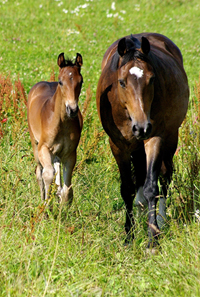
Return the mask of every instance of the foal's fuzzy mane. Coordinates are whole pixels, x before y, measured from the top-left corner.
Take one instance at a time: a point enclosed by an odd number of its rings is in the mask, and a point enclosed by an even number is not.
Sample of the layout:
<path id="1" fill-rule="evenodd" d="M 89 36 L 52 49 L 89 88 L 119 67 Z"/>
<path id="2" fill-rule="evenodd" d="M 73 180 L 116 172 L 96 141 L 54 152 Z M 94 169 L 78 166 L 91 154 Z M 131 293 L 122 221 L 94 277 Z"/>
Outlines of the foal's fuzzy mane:
<path id="1" fill-rule="evenodd" d="M 149 57 L 143 53 L 138 50 L 136 46 L 137 46 L 134 41 L 136 41 L 135 40 L 134 36 L 133 38 L 131 37 L 130 39 L 126 38 L 127 51 L 123 57 L 122 56 L 122 61 L 120 67 L 124 66 L 127 63 L 132 60 L 136 60 L 139 59 L 146 62 L 151 64 Z M 112 71 L 116 71 L 119 67 L 119 62 L 120 56 L 117 50 L 116 52 L 113 56 L 111 63 L 111 69 Z"/>
<path id="2" fill-rule="evenodd" d="M 65 67 L 68 66 L 75 66 L 75 62 L 71 59 L 67 57 L 65 60 L 65 65 L 66 63 Z"/>

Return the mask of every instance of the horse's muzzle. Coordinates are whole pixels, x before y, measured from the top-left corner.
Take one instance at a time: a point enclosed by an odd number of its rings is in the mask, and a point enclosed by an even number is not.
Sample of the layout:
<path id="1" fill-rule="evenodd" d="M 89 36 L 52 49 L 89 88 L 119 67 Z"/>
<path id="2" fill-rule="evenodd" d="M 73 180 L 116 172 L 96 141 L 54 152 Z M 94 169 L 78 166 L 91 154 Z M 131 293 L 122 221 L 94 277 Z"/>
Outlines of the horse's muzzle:
<path id="1" fill-rule="evenodd" d="M 152 124 L 148 122 L 144 125 L 134 124 L 132 128 L 133 134 L 138 140 L 143 140 L 148 139 L 151 133 L 152 129 Z"/>
<path id="2" fill-rule="evenodd" d="M 67 115 L 71 118 L 73 118 L 77 116 L 79 108 L 78 106 L 74 109 L 73 109 L 68 105 L 66 108 Z"/>

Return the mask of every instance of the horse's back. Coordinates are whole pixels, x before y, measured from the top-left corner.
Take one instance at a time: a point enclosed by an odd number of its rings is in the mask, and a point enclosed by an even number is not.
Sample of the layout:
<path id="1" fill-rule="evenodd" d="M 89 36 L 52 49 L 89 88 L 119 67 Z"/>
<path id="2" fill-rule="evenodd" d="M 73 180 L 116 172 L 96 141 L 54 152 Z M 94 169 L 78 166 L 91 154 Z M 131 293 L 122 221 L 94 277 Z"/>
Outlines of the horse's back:
<path id="1" fill-rule="evenodd" d="M 34 101 L 36 101 L 39 106 L 42 106 L 44 103 L 46 101 L 53 96 L 56 90 L 58 83 L 56 82 L 51 82 L 41 81 L 43 82 L 39 82 L 32 87 L 29 93 L 28 98 L 28 104 L 30 107 L 30 109 Z"/>
<path id="2" fill-rule="evenodd" d="M 48 101 L 50 101 L 54 94 L 56 90 L 58 83 L 56 82 L 47 82 L 43 81 L 36 84 L 32 87 L 29 93 L 28 98 L 28 120 L 29 128 L 32 132 L 36 141 L 39 141 L 40 136 L 41 132 L 41 113 L 44 106 Z"/>
<path id="3" fill-rule="evenodd" d="M 142 37 L 146 37 L 150 43 L 151 47 L 155 50 L 156 49 L 161 51 L 166 54 L 173 56 L 177 61 L 179 64 L 183 66 L 183 60 L 181 52 L 177 46 L 167 37 L 161 34 L 155 33 L 139 33 L 141 34 L 137 34 L 125 36 L 126 38 L 130 38 L 132 36 L 136 38 L 137 38 L 140 42 Z M 117 50 L 117 47 L 120 39 L 118 39 L 110 46 L 109 47 L 105 53 L 102 62 L 101 69 L 103 70 L 106 65 L 110 59 L 112 59 L 113 56 Z"/>

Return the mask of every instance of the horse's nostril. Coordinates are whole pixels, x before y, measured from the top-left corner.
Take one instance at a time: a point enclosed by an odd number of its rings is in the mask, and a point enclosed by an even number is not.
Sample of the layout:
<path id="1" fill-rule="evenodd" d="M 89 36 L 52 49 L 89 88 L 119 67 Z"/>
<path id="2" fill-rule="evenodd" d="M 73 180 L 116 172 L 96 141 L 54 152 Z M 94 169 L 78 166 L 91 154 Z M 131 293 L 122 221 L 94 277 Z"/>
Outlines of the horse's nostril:
<path id="1" fill-rule="evenodd" d="M 144 131 L 147 136 L 149 136 L 152 130 L 152 124 L 150 123 L 148 123 L 146 128 L 145 131 Z"/>
<path id="2" fill-rule="evenodd" d="M 133 133 L 136 138 L 139 139 L 143 140 L 148 138 L 152 130 L 152 126 L 151 123 L 147 123 L 146 127 L 145 127 L 142 125 L 134 124 L 132 128 Z"/>
<path id="3" fill-rule="evenodd" d="M 72 108 L 68 105 L 66 108 L 66 113 L 67 111 L 68 116 L 72 118 L 77 116 L 79 108 L 78 107 L 78 106 L 75 108 L 74 109 Z"/>
<path id="4" fill-rule="evenodd" d="M 137 130 L 137 126 L 135 125 L 133 125 L 132 130 L 134 132 L 138 131 Z"/>

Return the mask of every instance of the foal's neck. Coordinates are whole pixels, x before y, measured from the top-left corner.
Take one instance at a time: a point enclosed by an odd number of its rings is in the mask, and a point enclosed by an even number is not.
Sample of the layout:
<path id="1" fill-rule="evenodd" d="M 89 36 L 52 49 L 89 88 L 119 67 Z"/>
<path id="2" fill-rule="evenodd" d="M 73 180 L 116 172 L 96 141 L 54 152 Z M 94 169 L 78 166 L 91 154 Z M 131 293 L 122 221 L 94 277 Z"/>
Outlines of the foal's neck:
<path id="1" fill-rule="evenodd" d="M 55 93 L 53 97 L 54 101 L 54 116 L 57 120 L 66 121 L 70 120 L 69 116 L 67 115 L 65 102 L 62 96 L 62 94 L 59 85 L 58 85 Z"/>

